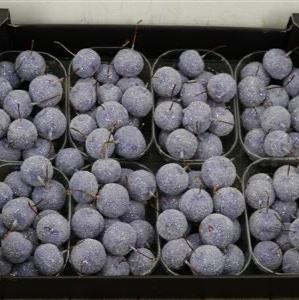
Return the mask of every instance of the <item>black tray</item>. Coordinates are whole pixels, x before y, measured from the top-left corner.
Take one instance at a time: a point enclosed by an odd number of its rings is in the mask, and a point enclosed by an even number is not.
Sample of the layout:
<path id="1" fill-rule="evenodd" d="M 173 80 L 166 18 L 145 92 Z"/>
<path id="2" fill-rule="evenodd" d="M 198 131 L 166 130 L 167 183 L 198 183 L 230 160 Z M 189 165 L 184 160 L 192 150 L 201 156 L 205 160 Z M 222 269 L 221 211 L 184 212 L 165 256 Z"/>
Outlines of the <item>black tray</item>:
<path id="1" fill-rule="evenodd" d="M 191 276 L 170 276 L 159 266 L 151 276 L 141 277 L 137 276 L 123 277 L 79 277 L 72 274 L 65 274 L 57 278 L 42 277 L 34 278 L 0 278 L 0 297 L 18 298 L 33 297 L 41 298 L 46 297 L 74 298 L 135 297 L 163 297 L 172 298 L 202 297 L 294 297 L 299 296 L 298 276 L 287 275 L 282 277 L 262 273 L 251 264 L 242 276 L 199 277 Z M 233 66 L 245 55 L 253 51 L 264 50 L 274 47 L 288 49 L 292 49 L 298 46 L 299 36 L 299 14 L 293 14 L 285 30 L 252 28 L 219 27 L 177 26 L 140 26 L 136 47 L 140 51 L 152 62 L 162 53 L 170 49 L 185 48 L 198 48 L 211 49 L 220 45 L 228 45 L 219 52 L 226 57 Z M 71 58 L 59 47 L 53 43 L 54 39 L 60 41 L 75 52 L 82 48 L 96 45 L 100 47 L 120 47 L 132 34 L 135 25 L 29 25 L 19 26 L 10 24 L 9 10 L 0 9 L 0 52 L 7 50 L 22 50 L 30 48 L 31 40 L 35 40 L 36 50 L 48 52 L 57 57 L 67 66 Z M 153 145 L 145 157 L 138 161 L 155 172 L 163 162 L 156 149 Z M 242 151 L 239 141 L 234 154 L 239 176 L 243 174 L 250 161 Z"/>

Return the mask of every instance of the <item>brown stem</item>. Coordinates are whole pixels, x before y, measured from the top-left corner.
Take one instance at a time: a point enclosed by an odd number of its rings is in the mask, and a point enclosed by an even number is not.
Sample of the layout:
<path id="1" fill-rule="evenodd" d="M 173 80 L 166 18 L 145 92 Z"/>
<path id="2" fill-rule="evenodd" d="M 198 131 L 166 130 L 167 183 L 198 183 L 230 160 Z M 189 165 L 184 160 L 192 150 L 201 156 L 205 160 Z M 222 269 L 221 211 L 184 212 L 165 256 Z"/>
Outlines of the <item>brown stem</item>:
<path id="1" fill-rule="evenodd" d="M 203 58 L 210 53 L 216 51 L 214 50 L 220 49 L 228 46 L 226 45 L 220 45 L 218 46 L 213 48 L 209 50 L 204 54 L 202 55 L 202 59 Z"/>
<path id="2" fill-rule="evenodd" d="M 85 138 L 86 138 L 86 135 L 79 130 L 73 127 L 70 127 L 70 130 L 72 130 L 80 134 L 81 135 Z"/>
<path id="3" fill-rule="evenodd" d="M 147 255 L 141 252 L 140 250 L 133 247 L 131 247 L 132 250 L 141 255 L 142 255 L 147 258 L 151 260 L 154 260 L 156 258 L 150 257 Z"/>
<path id="4" fill-rule="evenodd" d="M 67 52 L 73 56 L 75 56 L 75 54 L 65 46 L 65 45 L 58 41 L 53 41 L 53 43 L 59 45 L 60 46 Z"/>
<path id="5" fill-rule="evenodd" d="M 289 85 L 295 77 L 296 74 L 293 74 L 286 84 L 283 86 L 285 87 Z"/>
<path id="6" fill-rule="evenodd" d="M 31 44 L 30 48 L 31 56 L 33 51 L 34 45 L 34 40 L 31 40 Z"/>
<path id="7" fill-rule="evenodd" d="M 132 46 L 131 49 L 134 49 L 137 36 L 138 29 L 138 25 L 144 20 L 139 20 L 136 24 L 135 26 L 133 38 L 132 42 Z"/>
<path id="8" fill-rule="evenodd" d="M 260 68 L 259 64 L 257 67 L 257 72 L 256 70 L 255 76 L 257 76 Z"/>
<path id="9" fill-rule="evenodd" d="M 299 49 L 299 46 L 298 46 L 294 48 L 285 54 L 287 55 L 285 56 L 289 56 L 290 55 L 298 49 Z"/>

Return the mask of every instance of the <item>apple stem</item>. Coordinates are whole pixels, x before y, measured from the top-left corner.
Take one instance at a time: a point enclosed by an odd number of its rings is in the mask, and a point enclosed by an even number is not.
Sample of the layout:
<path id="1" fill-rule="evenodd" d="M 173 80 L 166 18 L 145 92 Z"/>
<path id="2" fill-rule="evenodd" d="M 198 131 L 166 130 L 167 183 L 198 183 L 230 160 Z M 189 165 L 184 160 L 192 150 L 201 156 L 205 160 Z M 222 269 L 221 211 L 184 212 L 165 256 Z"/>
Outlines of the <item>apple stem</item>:
<path id="1" fill-rule="evenodd" d="M 220 45 L 218 46 L 213 48 L 209 50 L 201 56 L 203 58 L 207 55 L 213 52 L 218 49 L 220 49 L 228 46 L 226 45 Z"/>
<path id="2" fill-rule="evenodd" d="M 67 52 L 73 56 L 75 56 L 75 54 L 64 45 L 60 42 L 58 41 L 53 41 L 53 43 L 59 45 L 60 46 Z"/>
<path id="3" fill-rule="evenodd" d="M 142 21 L 143 20 L 139 20 L 136 24 L 135 26 L 133 38 L 132 45 L 131 49 L 134 49 L 135 47 L 136 37 L 137 39 L 138 26 Z"/>

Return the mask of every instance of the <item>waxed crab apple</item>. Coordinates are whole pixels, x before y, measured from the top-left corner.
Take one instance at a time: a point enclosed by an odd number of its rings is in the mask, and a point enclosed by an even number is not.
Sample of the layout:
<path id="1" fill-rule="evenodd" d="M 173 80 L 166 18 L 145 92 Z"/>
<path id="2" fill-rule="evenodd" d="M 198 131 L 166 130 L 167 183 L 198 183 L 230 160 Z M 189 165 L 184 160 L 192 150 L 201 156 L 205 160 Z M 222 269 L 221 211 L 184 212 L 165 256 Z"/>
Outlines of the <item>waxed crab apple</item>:
<path id="1" fill-rule="evenodd" d="M 97 108 L 96 116 L 96 120 L 98 125 L 100 128 L 115 129 L 119 128 L 128 124 L 129 122 L 129 116 L 128 112 L 125 107 L 121 104 L 117 102 L 113 101 L 109 101 L 104 103 Z"/>
<path id="2" fill-rule="evenodd" d="M 228 246 L 232 242 L 234 230 L 233 229 L 233 223 L 230 218 L 218 213 L 213 213 L 204 218 L 200 224 L 199 228 L 199 232 L 201 236 L 203 243 L 206 244 L 213 245 L 220 248 L 224 248 Z"/>
<path id="3" fill-rule="evenodd" d="M 38 271 L 34 263 L 33 257 L 30 257 L 29 259 L 22 263 L 16 264 L 13 267 L 11 271 L 10 275 L 14 277 L 30 277 L 39 276 Z"/>
<path id="4" fill-rule="evenodd" d="M 12 119 L 28 118 L 29 117 L 31 113 L 33 108 L 30 96 L 28 92 L 23 90 L 14 90 L 10 92 L 9 92 L 5 98 L 3 102 L 3 108 L 9 115 Z"/>
<path id="5" fill-rule="evenodd" d="M 183 117 L 183 110 L 180 104 L 176 103 L 172 101 L 163 101 L 162 103 L 158 104 L 159 105 L 155 108 L 154 115 L 154 120 L 156 125 L 163 130 L 167 131 L 171 131 L 177 129 L 181 125 Z"/>
<path id="6" fill-rule="evenodd" d="M 130 270 L 133 275 L 144 275 L 151 271 L 155 264 L 155 257 L 151 250 L 150 250 L 146 248 L 136 248 L 138 249 L 133 249 L 128 258 L 128 262 L 130 267 Z"/>
<path id="7" fill-rule="evenodd" d="M 30 194 L 32 190 L 32 187 L 28 184 L 22 180 L 22 176 L 20 171 L 13 171 L 5 177 L 4 182 L 5 183 L 11 188 L 14 197 L 29 197 Z"/>
<path id="8" fill-rule="evenodd" d="M 130 223 L 130 225 L 135 229 L 137 236 L 136 243 L 136 247 L 138 248 L 147 247 L 145 248 L 150 248 L 154 241 L 155 233 L 155 231 L 153 227 L 148 221 L 142 220 L 136 220 Z"/>
<path id="9" fill-rule="evenodd" d="M 12 263 L 9 262 L 3 255 L 1 248 L 0 249 L 0 276 L 4 276 L 9 275 L 12 270 L 12 265 L 13 267 Z"/>
<path id="10" fill-rule="evenodd" d="M 280 266 L 282 262 L 282 257 L 283 255 L 279 245 L 274 242 L 270 241 L 262 241 L 257 244 L 254 248 L 254 255 L 256 260 L 264 267 L 273 271 L 277 270 Z"/>
<path id="11" fill-rule="evenodd" d="M 165 66 L 160 68 L 155 72 L 155 73 L 152 78 L 152 85 L 154 90 L 159 96 L 164 97 L 171 97 L 175 96 L 180 92 L 182 85 L 182 80 L 180 75 L 178 71 L 171 67 Z"/>
<path id="12" fill-rule="evenodd" d="M 58 139 L 63 136 L 66 130 L 67 123 L 65 115 L 63 114 L 61 110 L 55 107 L 46 107 L 36 114 L 33 121 L 35 126 L 36 126 L 39 136 L 45 139 L 47 139 L 51 141 Z"/>
<path id="13" fill-rule="evenodd" d="M 183 237 L 187 231 L 188 227 L 188 225 L 187 220 L 185 216 L 181 211 L 173 209 L 168 209 L 164 211 L 158 216 L 156 227 L 158 232 L 161 237 L 168 241 L 171 240 L 177 239 Z"/>
<path id="14" fill-rule="evenodd" d="M 292 150 L 292 141 L 288 134 L 284 131 L 280 130 L 274 130 L 266 135 L 264 141 L 264 150 L 267 155 L 274 157 L 282 157 L 286 156 L 290 154 Z"/>
<path id="15" fill-rule="evenodd" d="M 32 102 L 42 108 L 46 107 L 55 106 L 61 101 L 63 93 L 63 89 L 61 81 L 58 77 L 52 74 L 46 74 L 37 77 L 30 82 L 29 88 L 29 92 Z"/>
<path id="16" fill-rule="evenodd" d="M 262 104 L 266 98 L 267 91 L 266 88 L 264 81 L 258 77 L 254 76 L 247 76 L 240 81 L 238 85 L 238 91 L 239 99 L 243 106 L 246 107 L 254 107 Z"/>
<path id="17" fill-rule="evenodd" d="M 293 64 L 291 59 L 290 58 L 288 53 L 281 49 L 274 48 L 269 50 L 264 54 L 263 61 L 263 66 L 268 73 L 269 73 L 272 78 L 280 80 L 284 79 L 285 77 L 289 75 L 293 68 Z"/>
<path id="18" fill-rule="evenodd" d="M 66 196 L 66 191 L 63 185 L 59 182 L 55 180 L 48 180 L 45 186 L 43 186 L 35 187 L 32 192 L 32 200 L 35 204 L 38 209 L 40 210 L 44 210 L 48 209 L 53 210 L 58 210 L 62 209 L 65 204 Z"/>
<path id="19" fill-rule="evenodd" d="M 111 157 L 114 152 L 115 148 L 115 142 L 116 134 L 114 137 L 108 129 L 104 128 L 98 128 L 94 130 L 87 136 L 85 143 L 85 148 L 87 153 L 91 158 L 96 159 Z M 124 128 L 123 126 L 121 129 Z"/>
<path id="20" fill-rule="evenodd" d="M 128 88 L 129 88 L 133 86 L 139 86 L 144 87 L 145 85 L 141 78 L 137 77 L 123 77 L 117 81 L 116 86 L 118 86 L 121 90 L 123 94 Z"/>
<path id="21" fill-rule="evenodd" d="M 16 149 L 11 146 L 8 142 L 7 138 L 2 138 L 0 141 L 0 158 L 1 160 L 12 161 L 16 161 L 21 159 L 21 150 Z"/>
<path id="22" fill-rule="evenodd" d="M 47 158 L 53 158 L 53 157 L 55 154 L 55 150 L 54 145 L 52 141 L 41 138 L 37 138 L 37 139 L 33 147 L 29 149 L 25 150 L 23 150 L 22 154 L 23 160 L 24 160 L 32 156 L 38 155 L 43 156 Z"/>
<path id="23" fill-rule="evenodd" d="M 290 129 L 291 121 L 291 116 L 288 111 L 284 108 L 280 106 L 271 106 L 265 110 L 261 116 L 261 125 L 262 129 L 266 132 L 268 132 L 276 130 L 286 131 L 286 132 Z"/>
<path id="24" fill-rule="evenodd" d="M 200 134 L 208 130 L 211 124 L 212 112 L 210 108 L 206 103 L 200 102 L 196 101 L 198 102 L 192 102 L 188 107 L 183 110 L 183 116 L 182 123 L 185 128 L 194 133 Z"/>
<path id="25" fill-rule="evenodd" d="M 94 201 L 96 197 L 98 190 L 98 184 L 96 178 L 93 174 L 88 171 L 76 171 L 72 176 L 69 183 L 70 190 L 74 199 L 79 203 L 90 203 Z"/>
<path id="26" fill-rule="evenodd" d="M 196 136 L 188 130 L 180 128 L 175 130 L 168 135 L 166 142 L 166 148 L 169 154 L 173 157 L 177 159 L 191 159 L 195 154 L 197 150 L 198 146 L 198 142 Z"/>
<path id="27" fill-rule="evenodd" d="M 1 61 L 0 64 L 0 77 L 6 79 L 10 84 L 13 89 L 16 89 L 19 85 L 20 83 L 20 79 L 17 74 L 15 68 L 14 63 L 13 63 L 9 61 Z"/>
<path id="28" fill-rule="evenodd" d="M 207 100 L 207 93 L 205 88 L 201 83 L 197 82 L 188 82 L 188 81 L 182 85 L 182 88 L 180 94 L 180 98 L 184 107 L 187 107 L 190 103 L 195 102 L 206 102 Z"/>
<path id="29" fill-rule="evenodd" d="M 2 255 L 10 262 L 14 264 L 21 263 L 27 260 L 30 256 L 32 252 L 33 248 L 33 246 L 31 242 L 27 239 L 19 232 L 14 231 L 7 234 L 1 242 L 1 247 Z"/>
<path id="30" fill-rule="evenodd" d="M 72 176 L 75 172 L 81 169 L 84 165 L 84 160 L 79 150 L 75 148 L 64 148 L 59 151 L 55 159 L 55 166 L 61 171 L 68 176 Z"/>
<path id="31" fill-rule="evenodd" d="M 299 196 L 299 175 L 298 173 L 291 170 L 290 171 L 291 166 L 284 166 L 279 168 L 278 168 L 274 174 L 273 179 L 273 186 L 276 194 L 278 198 L 282 201 L 295 201 Z"/>
<path id="32" fill-rule="evenodd" d="M 62 252 L 60 251 L 58 247 L 50 243 L 44 243 L 46 244 L 42 244 L 37 247 L 34 253 L 34 262 L 35 266 L 41 275 L 52 276 L 58 274 L 62 269 L 64 264 L 64 260 Z"/>
<path id="33" fill-rule="evenodd" d="M 79 114 L 72 119 L 69 126 L 71 135 L 74 140 L 80 143 L 84 143 L 87 137 L 91 132 L 97 128 L 97 126 L 96 122 L 92 117 L 87 114 Z"/>
<path id="34" fill-rule="evenodd" d="M 296 201 L 286 201 L 288 202 L 282 201 L 277 199 L 274 203 L 273 202 L 272 209 L 273 209 L 278 213 L 280 217 L 283 222 L 291 222 L 296 215 L 296 214 L 298 207 Z"/>
<path id="35" fill-rule="evenodd" d="M 187 173 L 184 168 L 177 164 L 173 163 L 168 163 L 170 164 L 166 164 L 159 169 L 156 175 L 156 181 L 158 186 L 160 190 L 166 194 L 173 196 L 177 195 L 181 193 L 187 189 L 189 181 L 189 178 Z"/>
<path id="36" fill-rule="evenodd" d="M 22 163 L 20 171 L 21 171 L 22 180 L 29 185 L 36 187 L 39 186 L 44 186 L 46 182 L 52 178 L 53 176 L 53 167 L 49 159 L 46 158 L 42 156 L 33 156 L 28 158 Z"/>
<path id="37" fill-rule="evenodd" d="M 0 209 L 4 208 L 3 207 L 8 201 L 13 199 L 13 192 L 9 185 L 4 182 L 0 182 Z"/>
<path id="38" fill-rule="evenodd" d="M 38 137 L 38 134 L 36 126 L 30 121 L 26 119 L 17 119 L 10 123 L 10 124 L 8 128 L 7 135 L 7 140 L 9 145 L 13 148 L 19 150 L 25 150 L 33 147 Z"/>
<path id="39" fill-rule="evenodd" d="M 262 156 L 266 156 L 265 155 L 264 143 L 266 135 L 264 131 L 260 128 L 256 128 L 251 130 L 245 135 L 244 144 L 245 145 L 247 150 L 252 153 L 256 155 Z"/>
<path id="40" fill-rule="evenodd" d="M 78 80 L 75 85 L 71 88 L 69 98 L 69 100 L 74 109 L 79 112 L 82 113 L 89 111 L 96 103 L 96 81 L 93 79 L 88 78 L 83 80 Z"/>
<path id="41" fill-rule="evenodd" d="M 280 234 L 282 227 L 282 223 L 279 216 L 277 212 L 271 209 L 266 208 L 262 208 L 264 209 L 257 210 L 250 216 L 249 221 L 249 228 L 252 235 L 258 240 L 262 241 L 275 239 Z"/>
<path id="42" fill-rule="evenodd" d="M 119 87 L 116 86 L 116 85 L 109 83 L 107 83 L 100 86 L 98 84 L 96 89 L 97 95 L 97 100 L 99 104 L 111 101 L 121 102 L 120 101 L 122 97 L 122 92 Z"/>
<path id="43" fill-rule="evenodd" d="M 203 60 L 199 53 L 195 50 L 185 50 L 180 54 L 178 63 L 178 67 L 180 71 L 184 76 L 192 78 L 200 75 L 204 70 L 205 65 Z"/>
<path id="44" fill-rule="evenodd" d="M 134 86 L 127 89 L 122 96 L 121 101 L 122 104 L 132 116 L 137 117 L 139 118 L 144 117 L 150 112 L 153 106 L 153 96 L 149 90 L 147 88 L 138 86 Z"/>
<path id="45" fill-rule="evenodd" d="M 1 138 L 5 136 L 11 122 L 10 116 L 4 111 L 6 110 L 0 109 L 0 138 Z"/>
<path id="46" fill-rule="evenodd" d="M 236 177 L 236 169 L 234 165 L 228 158 L 220 156 L 213 156 L 204 162 L 201 169 L 202 179 L 207 187 L 214 189 L 217 189 L 223 187 L 227 187 L 231 186 L 234 182 Z"/>
<path id="47" fill-rule="evenodd" d="M 125 257 L 123 256 L 117 256 L 107 255 L 106 261 L 101 271 L 100 271 L 99 275 L 108 276 L 126 276 L 130 274 L 130 268 L 128 263 Z"/>
<path id="48" fill-rule="evenodd" d="M 179 201 L 179 210 L 184 213 L 188 221 L 197 223 L 203 220 L 207 216 L 213 212 L 213 201 L 209 193 L 202 189 L 197 188 L 193 188 L 186 191 L 181 197 Z"/>
<path id="49" fill-rule="evenodd" d="M 141 156 L 144 152 L 146 148 L 146 141 L 141 131 L 137 128 L 136 127 L 127 125 L 117 129 L 114 135 L 114 138 L 116 142 L 115 149 L 116 154 L 117 154 L 122 157 L 128 159 L 135 159 Z"/>
<path id="50" fill-rule="evenodd" d="M 177 239 L 168 241 L 162 248 L 161 256 L 163 263 L 169 268 L 173 270 L 179 270 L 183 268 L 186 264 L 186 262 L 190 257 L 192 253 L 192 248 L 184 238 L 181 238 Z"/>
<path id="51" fill-rule="evenodd" d="M 156 181 L 155 177 L 151 172 L 144 170 L 137 170 L 130 173 L 127 178 L 127 188 L 131 199 L 139 202 L 144 203 L 154 196 L 154 194 L 156 191 Z"/>
<path id="52" fill-rule="evenodd" d="M 198 147 L 196 152 L 195 157 L 196 158 L 203 160 L 205 160 L 213 156 L 218 156 L 222 154 L 223 152 L 223 147 L 221 139 L 216 135 L 212 133 L 207 132 L 200 134 L 198 137 Z"/>
<path id="53" fill-rule="evenodd" d="M 72 217 L 71 226 L 72 231 L 77 237 L 81 239 L 90 238 L 96 238 L 103 231 L 104 227 L 104 219 L 102 215 L 96 210 L 91 208 L 83 208 L 74 213 Z"/>
<path id="54" fill-rule="evenodd" d="M 46 69 L 46 63 L 43 57 L 40 53 L 30 50 L 29 50 L 21 52 L 16 58 L 15 63 L 15 70 L 20 79 L 26 81 L 31 81 L 38 76 L 42 75 L 45 73 Z"/>
<path id="55" fill-rule="evenodd" d="M 112 63 L 117 73 L 118 74 L 124 77 L 135 77 L 139 75 L 142 71 L 144 67 L 144 60 L 141 54 L 137 51 L 133 49 L 130 49 L 127 48 L 119 50 L 113 59 Z"/>
<path id="56" fill-rule="evenodd" d="M 263 106 L 256 106 L 258 107 L 249 108 L 245 108 L 245 109 L 242 113 L 241 118 L 242 122 L 242 126 L 248 131 L 252 130 L 253 129 L 261 128 L 261 117 L 265 109 Z"/>
<path id="57" fill-rule="evenodd" d="M 135 246 L 137 240 L 137 236 L 136 232 L 132 226 L 126 223 L 120 222 L 116 222 L 108 227 L 104 233 L 103 240 L 103 244 L 105 248 L 110 254 L 115 255 L 125 255 L 129 253 Z"/>
<path id="58" fill-rule="evenodd" d="M 80 240 L 72 249 L 70 255 L 70 262 L 75 271 L 79 273 L 87 275 L 96 273 L 100 272 L 104 265 L 107 257 L 105 249 L 102 244 L 102 243 L 94 239 L 88 239 Z"/>
<path id="59" fill-rule="evenodd" d="M 121 171 L 122 171 L 120 163 L 116 160 L 109 158 L 105 159 L 100 159 L 95 161 L 92 166 L 92 172 L 95 176 L 96 177 L 99 184 L 103 184 L 116 182 L 120 179 L 121 175 Z"/>
<path id="60" fill-rule="evenodd" d="M 236 81 L 233 79 L 231 75 L 224 73 L 220 73 L 211 77 L 207 85 L 207 90 L 209 95 L 215 102 L 220 103 L 226 103 L 233 99 L 234 96 L 236 95 L 237 89 Z"/>
<path id="61" fill-rule="evenodd" d="M 72 61 L 72 69 L 74 73 L 78 76 L 82 78 L 87 78 L 92 76 L 99 70 L 101 63 L 101 59 L 98 53 L 92 49 L 88 48 L 84 48 L 77 52 Z"/>
<path id="62" fill-rule="evenodd" d="M 15 198 L 10 200 L 3 206 L 2 211 L 2 221 L 7 228 L 15 230 L 24 230 L 30 226 L 33 222 L 37 212 L 33 202 L 28 198 L 24 197 Z"/>
<path id="63" fill-rule="evenodd" d="M 12 87 L 8 80 L 3 77 L 0 77 L 0 107 L 4 106 L 3 105 L 3 102 L 5 98 L 8 94 L 8 93 L 12 91 Z"/>
<path id="64" fill-rule="evenodd" d="M 242 270 L 244 266 L 245 261 L 245 257 L 243 251 L 237 246 L 231 243 L 228 247 L 223 250 L 224 258 L 224 265 L 223 274 L 236 275 L 238 275 Z"/>
<path id="65" fill-rule="evenodd" d="M 245 209 L 245 201 L 243 196 L 241 192 L 237 189 L 233 187 L 226 187 L 220 189 L 216 191 L 213 197 L 214 203 L 215 211 L 228 217 L 233 220 L 237 218 L 242 215 Z"/>
<path id="66" fill-rule="evenodd" d="M 121 221 L 126 223 L 130 223 L 136 220 L 144 220 L 145 218 L 145 207 L 142 203 L 135 201 L 130 201 L 129 207 L 127 212 L 123 215 L 120 218 Z"/>
<path id="67" fill-rule="evenodd" d="M 56 214 L 51 214 L 47 215 L 40 219 L 40 220 L 37 224 L 36 230 L 37 236 L 40 241 L 44 243 L 49 243 L 53 244 L 57 246 L 60 246 L 68 240 L 70 236 L 70 227 L 69 223 L 63 216 L 58 213 Z"/>
<path id="68" fill-rule="evenodd" d="M 245 65 L 240 72 L 240 78 L 242 79 L 248 76 L 256 76 L 263 80 L 266 86 L 269 84 L 271 79 L 269 75 L 263 66 L 262 62 L 254 61 Z"/>
<path id="69" fill-rule="evenodd" d="M 249 181 L 249 182 L 246 187 L 245 192 L 246 201 L 251 207 L 255 209 L 259 209 L 269 207 L 274 203 L 275 197 L 275 192 L 272 183 L 268 182 L 267 180 L 261 179 L 254 179 L 256 180 Z"/>
<path id="70" fill-rule="evenodd" d="M 103 186 L 99 191 L 97 198 L 97 207 L 100 212 L 105 216 L 111 218 L 117 218 L 124 214 L 128 211 L 130 202 L 128 191 L 122 186 L 116 183 L 108 183 Z"/>
<path id="71" fill-rule="evenodd" d="M 108 64 L 102 63 L 99 68 L 95 76 L 98 82 L 99 82 L 104 85 L 108 83 L 111 84 L 116 84 L 119 80 L 119 75 L 117 74 L 115 69 L 113 65 L 112 64 Z"/>
<path id="72" fill-rule="evenodd" d="M 288 106 L 289 100 L 289 96 L 285 88 L 281 86 L 277 85 L 271 85 L 267 87 L 267 93 L 266 98 L 263 104 L 263 106 L 267 107 L 272 106 L 277 106 L 275 105 L 281 106 L 286 108 Z"/>
<path id="73" fill-rule="evenodd" d="M 290 74 L 284 79 L 283 84 L 285 89 L 290 96 L 293 97 L 297 96 L 299 93 L 298 85 L 299 81 L 299 72 L 298 68 L 294 68 Z"/>
<path id="74" fill-rule="evenodd" d="M 195 250 L 192 254 L 190 260 L 188 264 L 192 272 L 196 275 L 210 276 L 215 275 L 213 276 L 219 275 L 223 272 L 225 259 L 221 251 L 216 247 L 212 245 L 202 245 Z"/>
<path id="75" fill-rule="evenodd" d="M 288 106 L 288 110 L 290 113 L 298 107 L 299 107 L 299 96 L 297 96 L 293 98 L 289 101 Z"/>
<path id="76" fill-rule="evenodd" d="M 229 134 L 233 131 L 234 127 L 234 117 L 232 113 L 227 109 L 223 107 L 215 107 L 211 109 L 211 123 L 209 129 L 209 131 L 220 137 L 225 136 Z"/>

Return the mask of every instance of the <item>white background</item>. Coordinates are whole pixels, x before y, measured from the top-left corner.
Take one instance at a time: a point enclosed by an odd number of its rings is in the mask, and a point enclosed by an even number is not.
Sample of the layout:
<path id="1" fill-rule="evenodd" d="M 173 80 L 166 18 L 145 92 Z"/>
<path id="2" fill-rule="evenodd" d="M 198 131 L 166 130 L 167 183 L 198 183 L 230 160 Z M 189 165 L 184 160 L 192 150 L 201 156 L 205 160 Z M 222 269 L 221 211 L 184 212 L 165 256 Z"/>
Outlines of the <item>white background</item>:
<path id="1" fill-rule="evenodd" d="M 0 7 L 5 8 L 10 8 L 13 23 L 19 24 L 38 23 L 66 23 L 89 24 L 133 24 L 140 19 L 143 19 L 143 24 L 195 25 L 232 26 L 262 27 L 285 28 L 288 18 L 292 12 L 299 12 L 299 1 L 246 1 L 242 0 L 236 1 L 159 1 L 155 0 L 149 1 L 83 1 L 43 1 L 39 0 L 25 1 L 0 1 Z"/>

